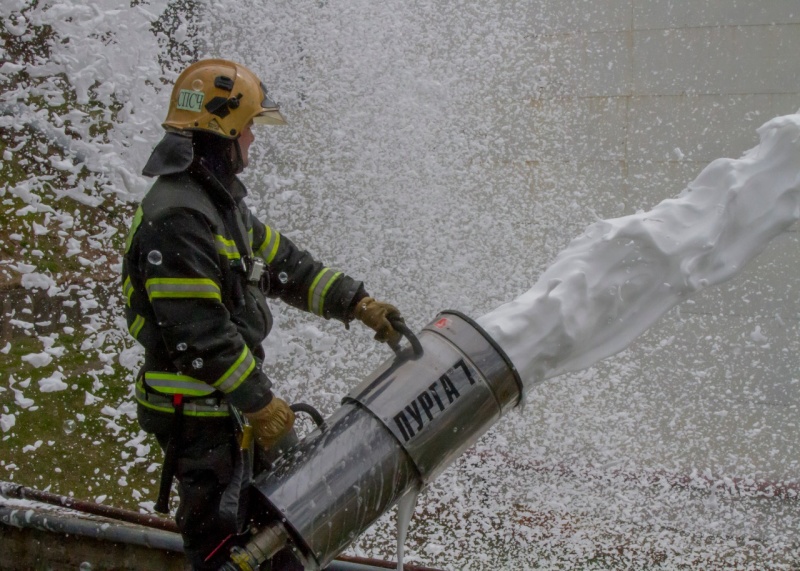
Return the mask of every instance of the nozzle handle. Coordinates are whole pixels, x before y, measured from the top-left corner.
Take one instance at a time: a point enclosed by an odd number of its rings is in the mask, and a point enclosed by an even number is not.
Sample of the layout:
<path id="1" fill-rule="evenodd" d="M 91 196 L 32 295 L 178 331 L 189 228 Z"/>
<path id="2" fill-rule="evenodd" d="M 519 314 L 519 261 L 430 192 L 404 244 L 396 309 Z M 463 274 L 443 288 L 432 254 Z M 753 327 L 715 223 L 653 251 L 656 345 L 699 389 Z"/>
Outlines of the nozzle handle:
<path id="1" fill-rule="evenodd" d="M 295 403 L 289 406 L 293 412 L 302 412 L 308 414 L 319 429 L 324 432 L 327 428 L 324 418 L 320 412 L 310 404 L 304 403 Z"/>
<path id="2" fill-rule="evenodd" d="M 406 324 L 403 318 L 399 317 L 389 319 L 391 326 L 407 339 L 412 347 L 414 359 L 419 358 L 423 353 L 423 349 L 421 343 L 411 329 Z M 401 356 L 401 350 L 398 344 L 391 346 L 391 347 L 398 357 Z"/>

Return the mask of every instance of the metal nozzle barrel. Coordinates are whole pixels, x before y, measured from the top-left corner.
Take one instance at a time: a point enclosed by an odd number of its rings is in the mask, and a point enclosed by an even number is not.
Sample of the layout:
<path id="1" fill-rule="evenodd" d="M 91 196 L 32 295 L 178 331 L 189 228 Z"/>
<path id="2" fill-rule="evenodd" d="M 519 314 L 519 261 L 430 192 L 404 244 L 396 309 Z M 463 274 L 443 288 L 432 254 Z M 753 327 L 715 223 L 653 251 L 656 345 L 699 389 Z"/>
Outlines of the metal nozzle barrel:
<path id="1" fill-rule="evenodd" d="M 418 488 L 435 478 L 522 398 L 522 384 L 512 364 L 497 344 L 473 321 L 460 313 L 447 311 L 440 314 L 418 335 L 422 353 L 413 359 L 410 352 L 384 364 L 344 399 L 342 407 L 328 419 L 326 429 L 313 432 L 279 462 L 275 469 L 256 478 L 255 487 L 287 528 L 307 569 L 321 569 L 413 487 Z"/>

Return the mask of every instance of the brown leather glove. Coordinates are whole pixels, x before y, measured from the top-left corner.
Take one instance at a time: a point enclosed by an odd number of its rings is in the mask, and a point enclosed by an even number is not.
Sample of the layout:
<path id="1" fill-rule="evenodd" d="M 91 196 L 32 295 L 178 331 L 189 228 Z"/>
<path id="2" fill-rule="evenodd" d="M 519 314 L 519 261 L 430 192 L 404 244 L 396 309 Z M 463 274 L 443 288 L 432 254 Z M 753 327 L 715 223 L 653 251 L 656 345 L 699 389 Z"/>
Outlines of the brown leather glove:
<path id="1" fill-rule="evenodd" d="M 273 447 L 277 441 L 292 429 L 295 419 L 295 415 L 286 402 L 278 397 L 273 397 L 271 401 L 263 408 L 257 411 L 245 414 L 253 429 L 253 435 L 258 445 L 267 450 Z"/>
<path id="2" fill-rule="evenodd" d="M 356 304 L 355 311 L 355 317 L 372 329 L 376 331 L 375 339 L 380 342 L 386 342 L 391 346 L 397 345 L 403 337 L 390 323 L 390 319 L 402 319 L 400 312 L 395 306 L 384 302 L 380 302 L 370 297 L 365 297 Z"/>

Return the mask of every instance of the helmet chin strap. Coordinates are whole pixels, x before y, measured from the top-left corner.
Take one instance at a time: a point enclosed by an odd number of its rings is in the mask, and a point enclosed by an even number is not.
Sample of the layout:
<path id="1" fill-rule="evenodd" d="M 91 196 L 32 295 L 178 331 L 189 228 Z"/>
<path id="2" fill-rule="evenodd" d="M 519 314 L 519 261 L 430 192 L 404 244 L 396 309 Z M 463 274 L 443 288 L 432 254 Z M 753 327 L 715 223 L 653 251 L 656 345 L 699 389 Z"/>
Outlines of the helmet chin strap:
<path id="1" fill-rule="evenodd" d="M 231 158 L 230 156 L 232 170 L 233 174 L 237 174 L 241 173 L 244 169 L 244 162 L 239 140 L 238 136 L 233 142 L 231 146 Z"/>

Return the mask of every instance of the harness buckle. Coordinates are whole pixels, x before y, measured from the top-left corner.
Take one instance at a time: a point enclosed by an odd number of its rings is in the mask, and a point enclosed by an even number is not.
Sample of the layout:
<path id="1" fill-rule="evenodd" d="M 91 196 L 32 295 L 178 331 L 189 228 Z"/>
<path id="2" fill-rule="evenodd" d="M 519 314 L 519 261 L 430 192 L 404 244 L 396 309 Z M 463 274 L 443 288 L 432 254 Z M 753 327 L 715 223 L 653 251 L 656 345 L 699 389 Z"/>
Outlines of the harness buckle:
<path id="1" fill-rule="evenodd" d="M 265 264 L 263 260 L 259 257 L 255 257 L 251 259 L 251 267 L 248 273 L 248 282 L 254 284 L 259 283 L 264 272 L 265 268 Z"/>

